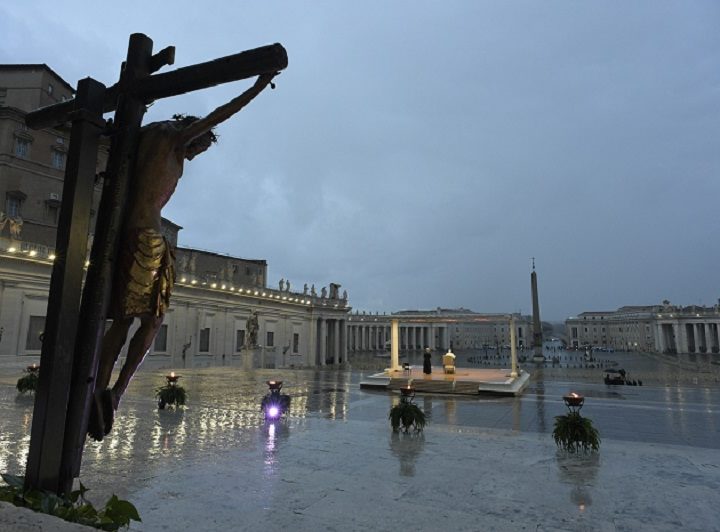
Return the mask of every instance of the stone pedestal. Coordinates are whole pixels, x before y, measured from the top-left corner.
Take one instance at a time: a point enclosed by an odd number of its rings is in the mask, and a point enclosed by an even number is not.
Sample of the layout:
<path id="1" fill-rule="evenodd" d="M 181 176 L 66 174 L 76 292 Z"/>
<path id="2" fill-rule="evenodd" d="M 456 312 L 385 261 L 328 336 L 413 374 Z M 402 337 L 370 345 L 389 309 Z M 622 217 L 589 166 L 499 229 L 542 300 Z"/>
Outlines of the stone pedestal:
<path id="1" fill-rule="evenodd" d="M 254 369 L 255 363 L 255 354 L 260 350 L 260 346 L 256 346 L 250 347 L 246 346 L 242 352 L 242 364 L 243 370 L 248 371 Z"/>

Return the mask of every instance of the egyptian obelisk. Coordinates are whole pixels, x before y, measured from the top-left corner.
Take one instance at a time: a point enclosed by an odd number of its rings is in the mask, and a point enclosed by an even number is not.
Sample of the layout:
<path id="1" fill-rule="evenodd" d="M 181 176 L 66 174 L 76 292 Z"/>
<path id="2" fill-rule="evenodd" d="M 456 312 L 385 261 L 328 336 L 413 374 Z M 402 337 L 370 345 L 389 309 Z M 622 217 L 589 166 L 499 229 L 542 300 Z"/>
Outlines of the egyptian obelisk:
<path id="1" fill-rule="evenodd" d="M 539 303 L 537 283 L 537 275 L 535 271 L 535 267 L 534 256 L 532 259 L 531 285 L 533 312 L 533 361 L 544 361 L 545 359 L 543 352 L 543 339 L 541 322 L 540 317 Z"/>

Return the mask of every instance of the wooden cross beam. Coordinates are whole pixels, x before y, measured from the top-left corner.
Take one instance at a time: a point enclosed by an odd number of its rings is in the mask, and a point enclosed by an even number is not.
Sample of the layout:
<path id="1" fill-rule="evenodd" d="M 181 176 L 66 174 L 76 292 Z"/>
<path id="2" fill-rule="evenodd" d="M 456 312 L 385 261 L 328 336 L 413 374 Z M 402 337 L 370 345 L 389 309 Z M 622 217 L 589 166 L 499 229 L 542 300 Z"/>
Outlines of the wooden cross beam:
<path id="1" fill-rule="evenodd" d="M 274 73 L 286 68 L 288 64 L 287 54 L 283 46 L 277 43 L 202 63 L 177 69 L 171 72 L 163 73 L 136 79 L 126 90 L 135 97 L 146 102 L 167 97 L 174 96 L 224 83 L 241 80 L 267 73 Z M 68 116 L 74 111 L 75 103 L 73 99 L 30 112 L 26 116 L 26 126 L 35 129 L 54 126 L 68 120 Z M 174 47 L 169 47 L 149 59 L 149 71 L 154 72 L 166 64 L 174 64 Z M 117 101 L 120 90 L 120 82 L 106 88 L 103 106 L 103 112 L 110 112 L 117 109 Z"/>
<path id="2" fill-rule="evenodd" d="M 26 471 L 26 487 L 69 494 L 75 477 L 79 475 L 92 395 L 94 387 L 112 280 L 142 119 L 148 103 L 154 100 L 258 75 L 277 72 L 287 67 L 287 53 L 279 43 L 166 73 L 150 75 L 161 67 L 174 62 L 174 47 L 169 47 L 152 55 L 152 40 L 143 34 L 133 34 L 130 38 L 127 55 L 118 83 L 106 89 L 90 78 L 79 82 L 77 99 L 42 108 L 26 115 L 26 125 L 38 129 L 74 120 L 66 171 L 56 249 L 57 261 L 53 269 L 46 322 L 46 340 L 42 347 L 40 381 L 34 410 L 32 431 Z M 75 195 L 80 194 L 91 199 L 102 113 L 116 110 L 113 126 L 113 135 L 88 271 L 81 291 L 89 220 L 89 200 L 75 201 Z M 73 149 L 76 153 L 77 164 L 71 164 Z M 87 133 L 89 126 L 96 126 L 92 134 Z"/>

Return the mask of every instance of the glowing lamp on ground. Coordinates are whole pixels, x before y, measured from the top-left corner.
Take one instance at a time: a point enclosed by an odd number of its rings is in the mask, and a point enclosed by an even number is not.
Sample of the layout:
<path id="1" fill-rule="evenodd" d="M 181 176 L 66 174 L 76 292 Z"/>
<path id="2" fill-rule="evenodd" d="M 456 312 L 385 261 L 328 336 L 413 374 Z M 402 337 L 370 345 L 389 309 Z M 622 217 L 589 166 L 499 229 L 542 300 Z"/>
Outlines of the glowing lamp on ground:
<path id="1" fill-rule="evenodd" d="M 270 390 L 273 391 L 277 390 L 278 391 L 282 388 L 283 382 L 281 381 L 270 380 L 266 382 Z"/>
<path id="2" fill-rule="evenodd" d="M 415 394 L 415 390 L 413 386 L 409 384 L 405 386 L 400 388 L 401 396 L 401 401 L 405 402 L 410 400 L 414 398 Z"/>
<path id="3" fill-rule="evenodd" d="M 575 412 L 579 411 L 582 407 L 585 399 L 583 395 L 575 392 L 572 392 L 562 397 L 564 401 L 569 410 Z"/>
<path id="4" fill-rule="evenodd" d="M 178 380 L 180 377 L 180 375 L 176 375 L 174 371 L 167 375 L 166 374 L 166 379 L 168 384 L 176 384 Z"/>

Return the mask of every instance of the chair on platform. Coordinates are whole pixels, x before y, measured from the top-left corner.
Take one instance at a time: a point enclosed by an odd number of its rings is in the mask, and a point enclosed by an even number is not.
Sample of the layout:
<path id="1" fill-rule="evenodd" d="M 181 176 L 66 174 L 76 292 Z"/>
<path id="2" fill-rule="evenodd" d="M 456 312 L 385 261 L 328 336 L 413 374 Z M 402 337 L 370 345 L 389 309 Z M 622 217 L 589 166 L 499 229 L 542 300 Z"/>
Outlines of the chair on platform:
<path id="1" fill-rule="evenodd" d="M 443 367 L 445 374 L 455 374 L 455 355 L 449 350 L 443 357 Z"/>

